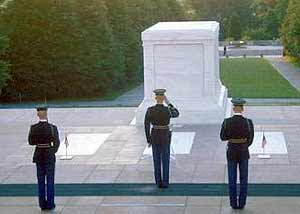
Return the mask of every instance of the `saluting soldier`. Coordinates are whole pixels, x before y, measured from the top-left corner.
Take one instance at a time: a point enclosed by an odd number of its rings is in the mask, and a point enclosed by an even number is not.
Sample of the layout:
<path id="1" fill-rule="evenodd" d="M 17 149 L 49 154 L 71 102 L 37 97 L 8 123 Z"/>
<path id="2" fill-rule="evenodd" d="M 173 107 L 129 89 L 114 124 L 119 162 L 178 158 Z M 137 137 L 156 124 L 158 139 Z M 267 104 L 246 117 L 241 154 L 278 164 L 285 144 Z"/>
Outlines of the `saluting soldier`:
<path id="1" fill-rule="evenodd" d="M 144 123 L 147 142 L 149 147 L 152 146 L 152 150 L 154 167 L 154 173 L 156 185 L 160 188 L 167 188 L 169 184 L 169 170 L 170 154 L 171 132 L 169 124 L 170 124 L 170 118 L 174 118 L 179 116 L 179 112 L 169 101 L 165 95 L 166 89 L 157 89 L 153 91 L 155 94 L 156 105 L 148 108 L 145 117 Z M 161 176 L 161 171 L 163 171 L 163 176 Z M 163 105 L 166 101 L 167 106 Z M 152 124 L 152 129 L 150 128 Z"/>
<path id="2" fill-rule="evenodd" d="M 35 149 L 33 157 L 33 162 L 36 163 L 37 173 L 38 187 L 39 205 L 42 210 L 52 210 L 55 208 L 54 195 L 54 187 L 55 167 L 55 163 L 56 159 L 55 154 L 59 148 L 60 142 L 57 128 L 55 125 L 48 123 L 47 115 L 47 111 L 48 107 L 45 105 L 41 105 L 36 108 L 39 119 L 38 123 L 31 126 L 28 137 L 29 144 L 35 146 Z"/>
<path id="3" fill-rule="evenodd" d="M 246 204 L 247 193 L 248 185 L 248 161 L 250 157 L 248 147 L 252 144 L 254 136 L 254 128 L 252 120 L 247 118 L 242 115 L 244 108 L 245 100 L 240 98 L 232 98 L 233 110 L 234 114 L 232 117 L 225 119 L 223 123 L 221 128 L 220 137 L 222 141 L 228 141 L 227 148 L 227 156 L 228 176 L 229 188 L 230 206 L 234 209 L 243 209 Z M 240 190 L 239 197 L 237 197 L 237 169 L 239 169 L 240 179 Z"/>

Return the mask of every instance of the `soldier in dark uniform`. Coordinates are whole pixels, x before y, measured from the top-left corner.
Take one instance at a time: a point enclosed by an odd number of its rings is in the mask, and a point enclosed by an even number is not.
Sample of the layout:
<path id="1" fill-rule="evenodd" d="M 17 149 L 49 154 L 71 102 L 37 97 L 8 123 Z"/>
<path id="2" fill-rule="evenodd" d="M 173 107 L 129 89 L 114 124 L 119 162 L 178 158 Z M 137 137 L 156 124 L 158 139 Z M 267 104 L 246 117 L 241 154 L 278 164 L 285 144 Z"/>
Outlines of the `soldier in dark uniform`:
<path id="1" fill-rule="evenodd" d="M 38 187 L 39 205 L 42 210 L 52 210 L 55 208 L 54 197 L 54 187 L 55 167 L 55 163 L 56 159 L 55 154 L 59 148 L 60 142 L 57 127 L 49 123 L 47 119 L 47 106 L 43 105 L 37 107 L 37 115 L 39 118 L 39 122 L 31 126 L 28 137 L 29 144 L 35 146 L 35 149 L 33 157 L 33 162 L 36 163 L 37 173 Z"/>
<path id="2" fill-rule="evenodd" d="M 252 144 L 254 136 L 254 128 L 252 120 L 247 118 L 243 117 L 242 113 L 244 109 L 244 104 L 247 102 L 243 99 L 236 98 L 232 99 L 234 115 L 232 117 L 225 119 L 223 123 L 221 128 L 220 137 L 222 141 L 228 141 L 227 148 L 228 179 L 229 185 L 230 206 L 234 209 L 243 209 L 246 204 L 247 193 L 248 185 L 248 161 L 250 157 L 248 147 Z M 239 197 L 237 197 L 237 170 L 239 167 L 240 181 L 240 190 Z"/>
<path id="3" fill-rule="evenodd" d="M 171 132 L 169 125 L 170 123 L 170 118 L 174 118 L 179 116 L 178 110 L 170 103 L 165 95 L 166 89 L 156 89 L 154 91 L 157 104 L 149 108 L 146 113 L 144 123 L 147 142 L 149 147 L 152 146 L 153 159 L 154 165 L 154 173 L 156 185 L 160 188 L 167 188 L 169 183 L 169 170 L 170 154 Z M 161 177 L 161 172 L 163 169 L 163 177 Z M 164 105 L 164 101 L 166 102 L 167 106 Z M 151 132 L 150 130 L 152 124 Z"/>

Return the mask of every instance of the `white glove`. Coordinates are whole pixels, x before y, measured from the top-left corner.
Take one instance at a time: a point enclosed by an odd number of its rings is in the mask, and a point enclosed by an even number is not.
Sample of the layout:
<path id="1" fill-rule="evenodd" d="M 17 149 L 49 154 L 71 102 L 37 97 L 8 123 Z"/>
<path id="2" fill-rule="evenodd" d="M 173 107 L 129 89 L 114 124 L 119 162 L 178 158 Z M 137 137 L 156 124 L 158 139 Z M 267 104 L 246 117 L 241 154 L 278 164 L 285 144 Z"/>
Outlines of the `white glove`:
<path id="1" fill-rule="evenodd" d="M 171 104 L 170 103 L 170 102 L 167 97 L 166 95 L 164 99 L 167 105 Z"/>

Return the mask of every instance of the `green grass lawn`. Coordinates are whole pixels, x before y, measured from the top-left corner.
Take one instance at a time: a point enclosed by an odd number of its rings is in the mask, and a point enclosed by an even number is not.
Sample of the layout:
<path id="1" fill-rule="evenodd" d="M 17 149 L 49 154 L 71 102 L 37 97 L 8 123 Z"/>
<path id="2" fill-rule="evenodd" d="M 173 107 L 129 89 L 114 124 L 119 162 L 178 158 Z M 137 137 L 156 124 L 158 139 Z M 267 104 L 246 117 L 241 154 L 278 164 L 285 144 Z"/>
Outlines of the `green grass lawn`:
<path id="1" fill-rule="evenodd" d="M 221 81 L 228 89 L 230 97 L 259 98 L 300 98 L 300 93 L 268 63 L 265 59 L 257 58 L 235 58 L 233 59 L 222 59 L 220 63 L 220 67 Z"/>

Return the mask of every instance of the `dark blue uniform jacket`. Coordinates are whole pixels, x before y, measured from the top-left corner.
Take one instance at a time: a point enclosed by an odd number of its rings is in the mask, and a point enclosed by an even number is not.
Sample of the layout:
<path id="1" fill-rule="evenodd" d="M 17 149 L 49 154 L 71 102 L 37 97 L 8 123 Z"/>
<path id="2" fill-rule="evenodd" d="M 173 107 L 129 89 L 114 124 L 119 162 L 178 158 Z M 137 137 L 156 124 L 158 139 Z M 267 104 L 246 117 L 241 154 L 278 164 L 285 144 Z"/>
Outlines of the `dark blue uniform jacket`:
<path id="1" fill-rule="evenodd" d="M 252 120 L 246 118 L 241 115 L 233 115 L 235 116 L 225 119 L 224 121 L 221 128 L 220 137 L 222 141 L 228 141 L 227 150 L 227 159 L 230 160 L 242 160 L 249 159 L 250 157 L 248 147 L 252 144 L 254 136 L 254 128 Z M 246 143 L 239 144 L 230 142 L 230 139 L 244 139 L 242 138 L 247 138 L 247 139 Z"/>
<path id="2" fill-rule="evenodd" d="M 28 137 L 28 141 L 30 145 L 34 145 L 36 146 L 33 157 L 33 162 L 36 163 L 47 163 L 54 162 L 56 161 L 55 154 L 59 148 L 60 142 L 57 127 L 47 122 L 39 122 L 39 123 L 32 125 L 30 129 Z M 41 147 L 45 146 L 46 147 L 44 148 L 39 148 L 38 144 L 42 146 Z M 45 148 L 48 146 L 49 146 L 49 148 Z"/>
<path id="3" fill-rule="evenodd" d="M 150 131 L 151 125 L 157 125 L 162 126 L 169 125 L 170 121 L 170 118 L 174 118 L 179 116 L 179 111 L 171 104 L 167 105 L 169 106 L 165 106 L 162 104 L 158 104 L 156 105 L 148 108 L 145 117 L 145 121 L 144 121 L 146 137 L 148 143 L 155 144 L 167 143 L 170 142 L 171 133 L 170 130 L 166 129 L 151 129 L 151 133 Z"/>

